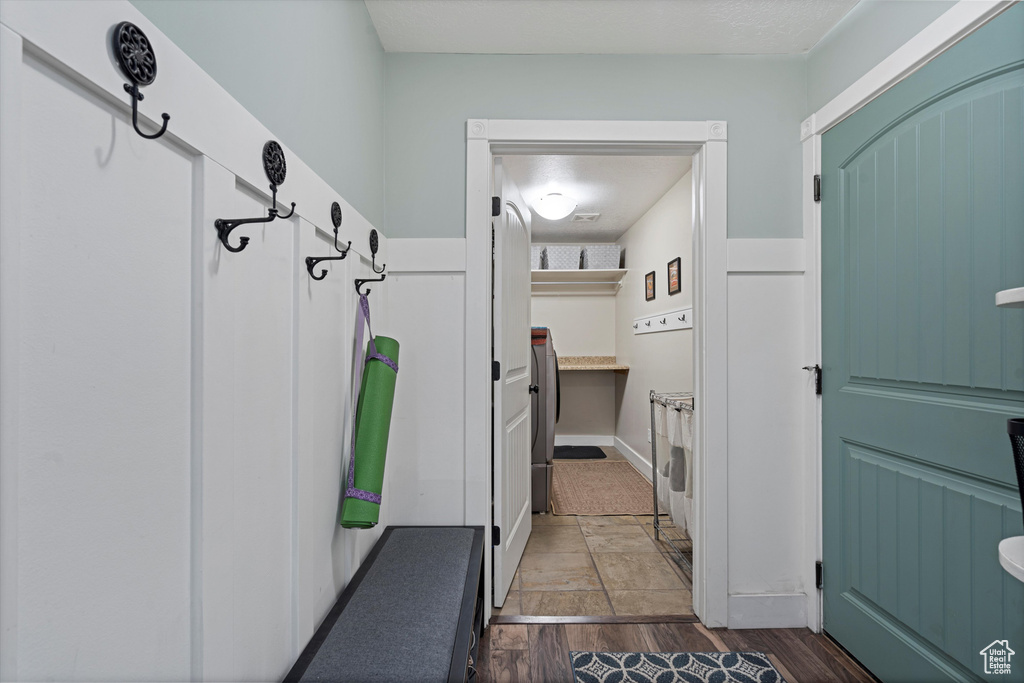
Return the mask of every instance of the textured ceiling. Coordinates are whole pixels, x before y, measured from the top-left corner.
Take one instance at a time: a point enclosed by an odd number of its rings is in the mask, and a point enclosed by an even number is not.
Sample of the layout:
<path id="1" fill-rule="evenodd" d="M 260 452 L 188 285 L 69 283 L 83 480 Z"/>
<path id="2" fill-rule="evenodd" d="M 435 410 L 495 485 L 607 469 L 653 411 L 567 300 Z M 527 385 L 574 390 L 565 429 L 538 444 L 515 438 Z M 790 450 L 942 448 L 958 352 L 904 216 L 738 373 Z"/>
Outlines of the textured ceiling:
<path id="1" fill-rule="evenodd" d="M 503 167 L 517 185 L 525 201 L 531 208 L 536 199 L 551 192 L 559 192 L 577 200 L 578 205 L 574 213 L 601 213 L 597 222 L 572 222 L 572 215 L 557 221 L 548 221 L 533 212 L 532 223 L 533 241 L 538 243 L 567 242 L 614 242 L 671 188 L 691 167 L 691 157 L 628 156 L 508 155 L 503 157 Z"/>
<path id="2" fill-rule="evenodd" d="M 859 0 L 364 0 L 386 52 L 529 54 L 797 54 L 810 50 Z"/>

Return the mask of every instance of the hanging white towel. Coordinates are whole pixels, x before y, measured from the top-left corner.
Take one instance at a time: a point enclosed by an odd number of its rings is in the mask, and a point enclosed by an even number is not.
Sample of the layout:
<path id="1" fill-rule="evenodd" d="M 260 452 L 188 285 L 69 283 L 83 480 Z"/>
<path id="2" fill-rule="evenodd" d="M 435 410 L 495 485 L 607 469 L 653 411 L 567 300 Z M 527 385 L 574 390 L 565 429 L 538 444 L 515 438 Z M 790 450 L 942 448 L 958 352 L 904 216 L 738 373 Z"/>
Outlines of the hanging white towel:
<path id="1" fill-rule="evenodd" d="M 677 448 L 681 446 L 680 437 L 680 424 L 678 416 L 679 411 L 674 408 L 669 407 L 666 411 L 667 427 L 667 435 L 670 445 Z"/>
<path id="2" fill-rule="evenodd" d="M 688 447 L 683 449 L 684 453 L 685 469 L 686 473 L 685 494 L 686 498 L 692 499 L 693 495 L 693 456 L 691 448 Z"/>
<path id="3" fill-rule="evenodd" d="M 655 413 L 655 423 L 656 433 L 662 436 L 667 436 L 666 427 L 666 422 L 667 418 L 666 413 L 666 407 L 659 403 L 654 403 Z"/>
<path id="4" fill-rule="evenodd" d="M 677 424 L 678 444 L 674 444 L 689 450 L 692 449 L 693 441 L 693 410 L 684 410 L 677 411 L 677 413 L 674 417 Z"/>

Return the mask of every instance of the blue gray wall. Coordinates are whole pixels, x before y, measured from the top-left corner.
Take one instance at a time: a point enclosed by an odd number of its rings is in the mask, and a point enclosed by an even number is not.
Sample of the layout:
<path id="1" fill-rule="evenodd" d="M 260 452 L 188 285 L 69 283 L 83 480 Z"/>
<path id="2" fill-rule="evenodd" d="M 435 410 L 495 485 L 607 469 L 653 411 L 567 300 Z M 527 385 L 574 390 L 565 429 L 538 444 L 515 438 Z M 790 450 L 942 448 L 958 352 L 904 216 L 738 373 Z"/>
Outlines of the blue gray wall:
<path id="1" fill-rule="evenodd" d="M 383 228 L 385 221 L 384 182 L 384 153 L 385 55 L 363 2 L 356 0 L 252 0 L 244 2 L 197 0 L 131 0 L 138 9 L 375 226 Z M 254 141 L 253 154 L 259 154 L 264 141 Z"/>
<path id="2" fill-rule="evenodd" d="M 797 237 L 802 236 L 799 175 L 801 168 L 799 125 L 806 113 L 806 57 L 561 55 L 528 56 L 413 54 L 387 54 L 387 90 L 386 192 L 388 211 L 387 235 L 395 237 L 463 237 L 465 230 L 465 123 L 468 118 L 679 120 L 723 119 L 729 122 L 729 237 Z"/>
<path id="3" fill-rule="evenodd" d="M 799 123 L 956 3 L 951 0 L 867 0 L 859 4 L 806 56 L 457 55 L 384 53 L 363 2 L 356 0 L 251 0 L 244 2 L 197 0 L 132 0 L 138 8 L 370 221 L 394 237 L 460 237 L 464 235 L 465 173 L 465 120 L 471 118 L 633 119 L 648 120 L 725 119 L 729 124 L 729 237 L 797 237 L 801 236 Z"/>
<path id="4" fill-rule="evenodd" d="M 807 81 L 808 115 L 819 109 L 955 4 L 955 0 L 864 0 L 854 7 L 808 54 L 808 76 Z"/>

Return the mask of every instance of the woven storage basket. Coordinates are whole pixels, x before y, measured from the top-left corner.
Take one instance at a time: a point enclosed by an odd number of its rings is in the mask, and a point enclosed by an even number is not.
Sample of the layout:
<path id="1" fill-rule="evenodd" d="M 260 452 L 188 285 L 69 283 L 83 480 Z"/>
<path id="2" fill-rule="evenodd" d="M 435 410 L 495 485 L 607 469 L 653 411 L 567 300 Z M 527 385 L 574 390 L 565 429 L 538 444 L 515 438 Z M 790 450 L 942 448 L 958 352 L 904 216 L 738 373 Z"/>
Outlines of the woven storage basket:
<path id="1" fill-rule="evenodd" d="M 599 245 L 586 245 L 583 249 L 583 269 L 617 269 L 619 266 L 621 246 L 617 244 L 601 244 Z"/>
<path id="2" fill-rule="evenodd" d="M 547 255 L 548 269 L 555 270 L 580 270 L 581 246 L 577 245 L 550 245 L 546 247 Z"/>

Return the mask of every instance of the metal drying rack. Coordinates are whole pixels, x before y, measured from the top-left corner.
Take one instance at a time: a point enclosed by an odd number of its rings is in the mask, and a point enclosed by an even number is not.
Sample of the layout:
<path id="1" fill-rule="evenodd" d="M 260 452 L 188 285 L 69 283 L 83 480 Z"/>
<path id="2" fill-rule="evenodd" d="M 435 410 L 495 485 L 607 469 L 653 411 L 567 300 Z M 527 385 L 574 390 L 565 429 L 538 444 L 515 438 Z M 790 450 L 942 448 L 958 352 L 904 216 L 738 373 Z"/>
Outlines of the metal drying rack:
<path id="1" fill-rule="evenodd" d="M 651 427 L 651 453 L 654 514 L 653 524 L 655 541 L 659 541 L 659 534 L 662 530 L 660 519 L 658 492 L 657 459 L 657 435 L 655 413 L 655 403 L 678 411 L 687 410 L 693 413 L 694 407 L 694 397 L 692 392 L 675 392 L 661 393 L 650 390 Z M 692 572 L 692 563 L 674 541 L 666 536 L 665 540 L 679 557 L 682 563 Z"/>

